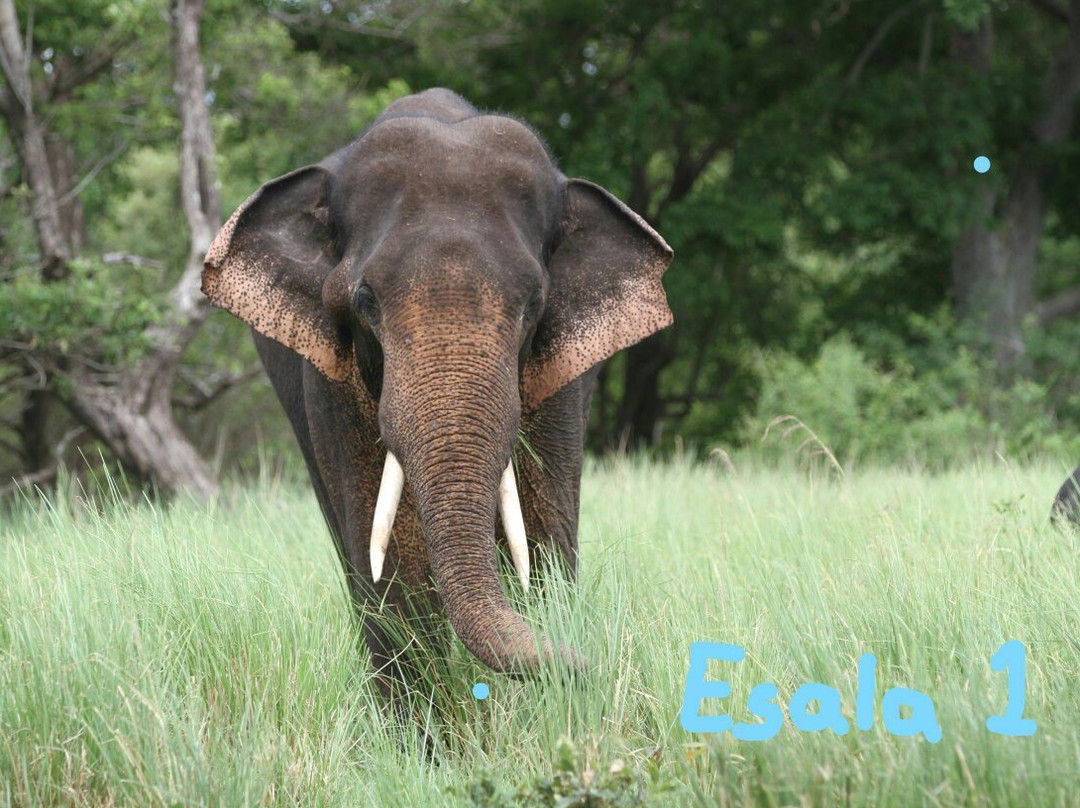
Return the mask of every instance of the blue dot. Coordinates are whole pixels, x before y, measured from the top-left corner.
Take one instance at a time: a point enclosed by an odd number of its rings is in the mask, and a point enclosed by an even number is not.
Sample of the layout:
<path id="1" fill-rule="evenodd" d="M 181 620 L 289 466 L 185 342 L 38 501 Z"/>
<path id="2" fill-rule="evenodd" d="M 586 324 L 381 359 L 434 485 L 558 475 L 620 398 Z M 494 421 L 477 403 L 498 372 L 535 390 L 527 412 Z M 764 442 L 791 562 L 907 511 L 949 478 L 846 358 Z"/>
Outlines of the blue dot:
<path id="1" fill-rule="evenodd" d="M 481 682 L 474 685 L 472 689 L 472 693 L 475 699 L 480 700 L 486 699 L 489 695 L 489 688 L 487 684 Z"/>
<path id="2" fill-rule="evenodd" d="M 988 157 L 981 155 L 974 160 L 973 166 L 976 172 L 982 174 L 988 172 L 991 166 L 991 162 Z"/>

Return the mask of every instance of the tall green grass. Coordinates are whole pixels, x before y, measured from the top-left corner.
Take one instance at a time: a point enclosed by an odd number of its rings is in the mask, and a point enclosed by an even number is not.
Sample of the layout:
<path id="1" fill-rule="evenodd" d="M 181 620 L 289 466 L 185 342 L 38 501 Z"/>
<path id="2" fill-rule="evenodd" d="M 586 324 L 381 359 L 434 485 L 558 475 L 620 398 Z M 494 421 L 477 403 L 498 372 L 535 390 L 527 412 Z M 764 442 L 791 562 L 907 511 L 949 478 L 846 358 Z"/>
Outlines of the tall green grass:
<path id="1" fill-rule="evenodd" d="M 524 597 L 508 574 L 506 587 L 535 626 L 582 649 L 590 662 L 587 677 L 567 681 L 556 669 L 532 680 L 497 676 L 479 665 L 458 644 L 429 667 L 413 709 L 431 744 L 393 722 L 375 691 L 330 542 L 313 496 L 305 487 L 271 481 L 229 490 L 213 505 L 89 502 L 75 495 L 18 504 L 0 526 L 0 805 L 595 805 L 1075 805 L 1080 794 L 1080 640 L 1080 560 L 1076 536 L 1054 531 L 1047 522 L 1050 499 L 1067 470 L 1063 464 L 1017 467 L 997 463 L 934 476 L 893 470 L 849 471 L 848 476 L 738 467 L 626 461 L 590 466 L 583 481 L 580 574 L 573 587 L 557 579 Z M 777 737 L 758 743 L 684 733 L 679 723 L 690 645 L 702 639 L 745 647 L 745 663 L 710 666 L 710 676 L 732 681 L 733 697 L 701 707 L 749 721 L 745 698 L 757 682 L 776 682 L 784 706 L 801 683 L 817 681 L 838 688 L 853 725 L 857 658 L 868 651 L 878 658 L 877 699 L 891 686 L 915 687 L 933 697 L 943 742 L 890 736 L 879 718 L 870 732 L 800 733 L 788 719 Z M 1039 724 L 1033 738 L 1007 738 L 989 734 L 984 721 L 1005 710 L 1006 676 L 990 670 L 991 653 L 1012 637 L 1027 644 L 1027 716 Z M 474 682 L 488 682 L 492 696 L 480 703 L 470 693 Z"/>

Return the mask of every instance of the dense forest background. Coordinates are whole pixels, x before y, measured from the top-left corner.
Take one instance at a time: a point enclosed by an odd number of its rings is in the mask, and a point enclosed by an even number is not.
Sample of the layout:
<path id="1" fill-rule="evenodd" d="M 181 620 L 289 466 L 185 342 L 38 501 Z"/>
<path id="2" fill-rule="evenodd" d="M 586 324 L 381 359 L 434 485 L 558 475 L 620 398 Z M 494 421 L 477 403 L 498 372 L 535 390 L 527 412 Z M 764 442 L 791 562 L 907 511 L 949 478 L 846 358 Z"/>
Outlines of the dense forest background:
<path id="1" fill-rule="evenodd" d="M 224 217 L 266 180 L 319 159 L 355 138 L 390 100 L 435 85 L 451 87 L 480 107 L 510 112 L 530 122 L 547 140 L 565 173 L 601 182 L 649 220 L 676 250 L 666 286 L 677 325 L 621 354 L 604 368 L 588 437 L 594 451 L 761 448 L 790 455 L 812 433 L 843 461 L 915 462 L 938 467 L 983 454 L 1080 456 L 1080 138 L 1075 123 L 1080 81 L 1080 0 L 748 0 L 739 3 L 569 0 L 320 0 L 172 0 L 0 0 L 0 491 L 53 481 L 59 468 L 116 467 L 165 491 L 211 492 L 223 474 L 246 473 L 292 452 L 292 439 L 241 323 L 208 307 L 197 291 L 202 254 Z M 781 424 L 761 443 L 767 425 L 783 414 L 800 419 Z M 992 161 L 986 174 L 972 168 L 980 154 Z"/>

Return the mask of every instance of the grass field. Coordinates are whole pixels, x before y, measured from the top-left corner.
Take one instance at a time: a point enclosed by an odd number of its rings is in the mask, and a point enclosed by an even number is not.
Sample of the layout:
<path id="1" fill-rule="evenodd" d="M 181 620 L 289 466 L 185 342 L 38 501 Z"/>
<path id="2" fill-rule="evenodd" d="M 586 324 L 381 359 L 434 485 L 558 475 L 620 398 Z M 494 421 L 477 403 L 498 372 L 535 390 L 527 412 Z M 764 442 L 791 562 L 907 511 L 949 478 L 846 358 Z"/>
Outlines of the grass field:
<path id="1" fill-rule="evenodd" d="M 1076 805 L 1080 797 L 1080 643 L 1077 632 L 1080 568 L 1077 537 L 1055 532 L 1046 521 L 1051 498 L 1067 469 L 1063 462 L 1021 467 L 998 463 L 935 476 L 891 470 L 852 472 L 844 479 L 818 473 L 624 462 L 590 467 L 583 486 L 580 581 L 572 588 L 555 582 L 522 603 L 533 623 L 583 649 L 592 666 L 584 681 L 565 681 L 555 672 L 527 681 L 493 675 L 456 646 L 450 659 L 432 668 L 429 731 L 437 738 L 434 762 L 386 718 L 357 645 L 335 557 L 313 496 L 305 486 L 271 481 L 228 490 L 212 507 L 112 503 L 94 507 L 74 496 L 49 504 L 29 502 L 4 515 L 0 532 L 0 805 L 324 806 L 519 805 Z M 705 700 L 702 710 L 751 722 L 745 699 L 756 683 L 775 682 L 784 710 L 799 685 L 818 681 L 838 689 L 852 730 L 845 735 L 798 731 L 787 717 L 778 736 L 761 742 L 686 733 L 679 720 L 692 641 L 736 643 L 747 651 L 741 664 L 710 663 L 709 677 L 733 682 L 730 700 Z M 990 657 L 1009 638 L 1027 645 L 1026 717 L 1038 722 L 1032 737 L 1003 737 L 988 732 L 985 719 L 1006 709 L 1006 674 L 991 670 Z M 894 686 L 914 687 L 933 698 L 942 742 L 889 734 L 880 717 L 882 692 Z M 877 656 L 877 718 L 870 732 L 855 729 L 856 659 L 866 652 Z M 482 680 L 491 686 L 487 701 L 474 700 L 471 685 Z"/>

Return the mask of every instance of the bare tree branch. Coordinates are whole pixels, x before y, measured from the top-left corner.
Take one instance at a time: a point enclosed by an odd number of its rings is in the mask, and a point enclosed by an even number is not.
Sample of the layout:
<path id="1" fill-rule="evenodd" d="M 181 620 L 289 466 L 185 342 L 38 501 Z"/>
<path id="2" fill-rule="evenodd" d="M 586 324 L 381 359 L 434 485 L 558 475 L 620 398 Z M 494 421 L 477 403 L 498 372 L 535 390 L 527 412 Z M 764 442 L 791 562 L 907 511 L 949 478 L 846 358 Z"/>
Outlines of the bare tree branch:
<path id="1" fill-rule="evenodd" d="M 4 176 L 9 170 L 18 164 L 12 150 L 11 142 L 5 138 L 0 144 L 0 200 L 5 198 L 17 184 L 18 178 L 10 182 L 4 181 Z"/>
<path id="2" fill-rule="evenodd" d="M 920 52 L 917 67 L 917 74 L 920 78 L 924 76 L 928 67 L 932 48 L 933 38 L 933 25 L 935 16 L 933 12 L 928 12 L 925 17 L 924 22 L 920 45 Z"/>
<path id="3" fill-rule="evenodd" d="M 102 170 L 121 156 L 127 149 L 129 144 L 125 142 L 115 148 L 107 155 L 100 160 L 70 190 L 58 199 L 58 204 L 63 205 L 75 198 L 79 197 L 82 192 Z"/>
<path id="4" fill-rule="evenodd" d="M 21 489 L 44 484 L 50 482 L 56 478 L 65 453 L 72 440 L 85 432 L 85 427 L 79 425 L 65 433 L 55 447 L 52 461 L 46 466 L 16 478 L 12 478 L 10 482 L 0 488 L 0 498 L 7 496 Z"/>
<path id="5" fill-rule="evenodd" d="M 29 74 L 29 68 L 22 42 L 20 41 L 18 21 L 14 6 L 13 0 L 0 0 L 0 65 L 16 101 L 29 115 L 32 111 L 32 95 Z"/>
<path id="6" fill-rule="evenodd" d="M 1059 319 L 1077 314 L 1080 310 L 1080 284 L 1037 303 L 1034 307 L 1034 312 L 1040 326 L 1045 327 Z"/>
<path id="7" fill-rule="evenodd" d="M 235 387 L 261 375 L 263 371 L 262 364 L 250 366 L 239 371 L 224 373 L 208 379 L 200 378 L 190 370 L 182 367 L 179 371 L 180 377 L 197 391 L 197 395 L 176 398 L 177 405 L 192 411 L 204 409 L 224 394 Z"/>
<path id="8" fill-rule="evenodd" d="M 147 267 L 156 269 L 160 269 L 164 267 L 164 263 L 159 260 L 122 252 L 108 252 L 101 255 L 101 262 L 107 265 L 124 264 L 137 267 Z"/>
<path id="9" fill-rule="evenodd" d="M 120 42 L 100 45 L 77 62 L 66 59 L 58 59 L 54 64 L 54 70 L 48 93 L 48 100 L 53 103 L 68 99 L 78 88 L 92 81 L 112 66 L 119 53 L 130 43 L 126 39 Z"/>
<path id="10" fill-rule="evenodd" d="M 688 195 L 700 176 L 728 143 L 727 137 L 717 136 L 696 157 L 692 157 L 683 149 L 679 149 L 671 184 L 665 197 L 658 205 L 654 218 L 654 224 L 658 225 L 667 210 Z"/>
<path id="11" fill-rule="evenodd" d="M 58 464 L 54 462 L 33 472 L 12 478 L 10 482 L 0 487 L 0 498 L 8 496 L 20 490 L 37 486 L 52 482 L 58 476 Z"/>
<path id="12" fill-rule="evenodd" d="M 174 85 L 181 122 L 181 199 L 190 234 L 190 250 L 185 271 L 170 294 L 170 299 L 181 319 L 170 328 L 171 333 L 157 333 L 162 345 L 182 339 L 182 332 L 199 327 L 209 312 L 209 303 L 201 291 L 201 279 L 204 257 L 221 222 L 219 182 L 216 174 L 213 137 L 206 100 L 205 74 L 198 47 L 199 25 L 204 0 L 172 0 Z"/>
<path id="13" fill-rule="evenodd" d="M 917 8 L 919 4 L 917 0 L 913 0 L 897 9 L 887 16 L 876 30 L 859 55 L 846 79 L 846 86 L 851 87 L 856 83 L 862 71 L 869 60 L 880 46 L 891 28 L 902 18 Z"/>

